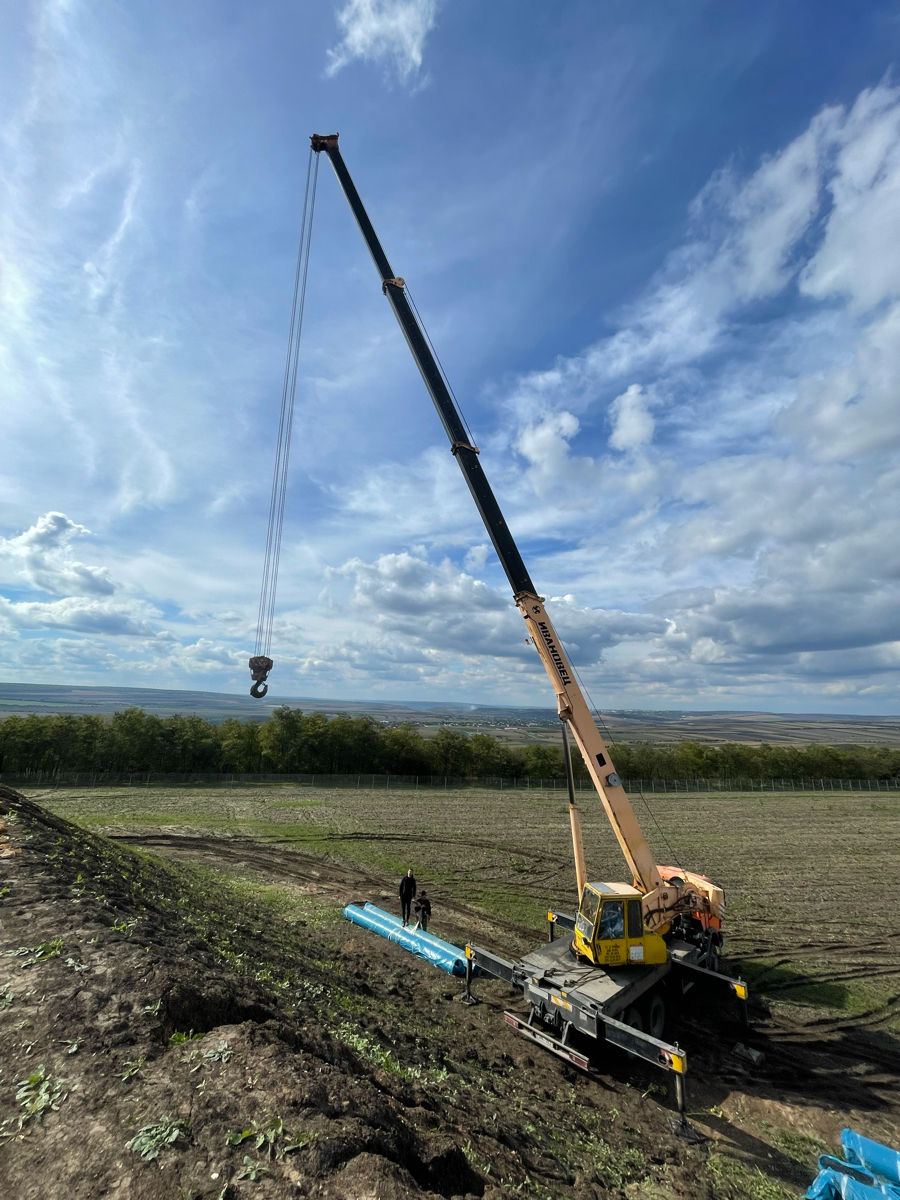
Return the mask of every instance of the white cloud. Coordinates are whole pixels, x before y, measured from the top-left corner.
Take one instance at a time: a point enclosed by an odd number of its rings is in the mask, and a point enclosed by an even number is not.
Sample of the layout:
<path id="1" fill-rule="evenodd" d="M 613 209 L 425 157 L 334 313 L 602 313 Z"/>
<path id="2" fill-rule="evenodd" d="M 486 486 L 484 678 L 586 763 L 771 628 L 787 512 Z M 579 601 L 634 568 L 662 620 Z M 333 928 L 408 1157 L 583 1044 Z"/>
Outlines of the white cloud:
<path id="1" fill-rule="evenodd" d="M 774 295 L 787 285 L 795 271 L 798 242 L 807 230 L 819 210 L 822 200 L 823 169 L 828 153 L 833 147 L 841 113 L 839 109 L 829 107 L 815 117 L 807 129 L 783 150 L 765 160 L 743 184 L 735 187 L 725 204 L 729 225 L 715 258 L 713 272 L 723 279 L 722 310 L 728 312 L 737 301 L 749 301 Z M 705 196 L 695 206 L 695 218 L 704 212 Z"/>
<path id="2" fill-rule="evenodd" d="M 484 583 L 457 570 L 448 560 L 436 567 L 408 553 L 382 555 L 371 564 L 354 558 L 328 574 L 332 577 L 346 577 L 353 581 L 355 603 L 373 609 L 375 621 L 401 616 L 441 612 L 448 608 L 468 614 L 483 610 L 497 610 L 507 607 Z"/>
<path id="3" fill-rule="evenodd" d="M 436 565 L 408 554 L 384 555 L 370 564 L 354 558 L 332 573 L 332 579 L 346 579 L 352 583 L 352 594 L 329 593 L 328 602 L 342 607 L 350 603 L 358 612 L 370 614 L 370 637 L 383 638 L 394 659 L 428 663 L 434 671 L 450 671 L 455 656 L 497 663 L 510 659 L 517 664 L 516 671 L 541 677 L 539 656 L 522 635 L 521 617 L 508 591 L 493 589 L 445 561 Z M 612 609 L 586 609 L 568 595 L 550 601 L 554 621 L 566 647 L 582 667 L 600 663 L 608 646 L 666 633 L 666 619 L 653 614 L 623 612 Z"/>
<path id="4" fill-rule="evenodd" d="M 776 427 L 796 442 L 807 441 L 819 462 L 859 461 L 870 456 L 880 457 L 900 443 L 900 406 L 897 382 L 900 377 L 900 304 L 896 304 L 871 319 L 869 324 L 861 328 L 854 344 L 847 347 L 845 362 L 825 373 L 799 381 L 796 399 L 785 407 Z"/>
<path id="5" fill-rule="evenodd" d="M 581 352 L 518 380 L 510 397 L 510 407 L 524 422 L 562 407 L 579 414 L 591 407 L 615 381 L 663 377 L 691 364 L 702 364 L 712 352 L 726 348 L 740 353 L 745 311 L 757 301 L 768 300 L 799 284 L 811 296 L 849 295 L 858 304 L 894 295 L 900 284 L 900 236 L 896 236 L 900 210 L 900 91 L 883 85 L 862 95 L 849 113 L 837 107 L 824 108 L 803 133 L 743 179 L 733 167 L 717 172 L 691 205 L 687 239 L 669 257 L 641 296 L 623 312 L 619 330 Z M 824 238 L 816 240 L 816 223 L 821 220 L 829 192 L 833 200 L 826 214 Z"/>
<path id="6" fill-rule="evenodd" d="M 68 597 L 52 602 L 11 601 L 0 596 L 0 624 L 8 631 L 23 631 L 47 629 L 64 629 L 71 632 L 105 636 L 171 639 L 171 635 L 157 632 L 150 621 L 160 615 L 151 605 L 138 601 L 101 601 L 80 597 Z"/>
<path id="7" fill-rule="evenodd" d="M 36 588 L 59 595 L 74 593 L 82 595 L 109 595 L 116 589 L 107 568 L 83 564 L 74 559 L 72 553 L 72 541 L 83 536 L 89 536 L 89 530 L 58 512 L 51 512 L 42 516 L 28 529 L 12 538 L 0 539 L 0 569 L 9 581 L 22 583 L 26 581 Z"/>
<path id="8" fill-rule="evenodd" d="M 334 503 L 353 520 L 355 536 L 359 537 L 359 524 L 361 517 L 368 524 L 402 538 L 408 543 L 427 538 L 431 544 L 440 544 L 449 540 L 458 543 L 462 529 L 464 538 L 480 528 L 465 487 L 461 480 L 459 468 L 448 447 L 428 447 L 417 460 L 407 463 L 389 461 L 361 470 L 357 476 L 349 478 L 340 489 L 331 491 Z"/>
<path id="9" fill-rule="evenodd" d="M 529 464 L 527 479 L 536 497 L 543 501 L 552 501 L 563 493 L 571 503 L 576 503 L 580 495 L 590 494 L 596 468 L 591 457 L 571 455 L 570 443 L 579 431 L 579 420 L 568 411 L 561 410 L 555 413 L 548 414 L 521 429 L 516 440 L 516 448 Z"/>
<path id="10" fill-rule="evenodd" d="M 222 669 L 245 668 L 247 664 L 247 655 L 220 642 L 216 642 L 208 638 L 200 638 L 195 642 L 177 646 L 177 651 L 170 656 L 170 665 L 175 673 L 189 676 L 195 674 L 221 673 Z"/>
<path id="11" fill-rule="evenodd" d="M 483 569 L 491 552 L 491 547 L 485 542 L 470 548 L 465 555 L 464 560 L 464 565 L 467 571 L 472 572 L 477 572 Z"/>
<path id="12" fill-rule="evenodd" d="M 836 131 L 837 156 L 827 185 L 833 201 L 821 247 L 802 272 L 801 285 L 805 293 L 815 298 L 846 297 L 854 309 L 866 309 L 900 294 L 900 108 L 897 89 L 881 86 L 863 92 Z"/>
<path id="13" fill-rule="evenodd" d="M 425 40 L 437 21 L 438 0 L 348 0 L 335 16 L 343 34 L 337 47 L 328 51 L 327 75 L 333 77 L 355 59 L 382 64 L 403 82 L 410 82 L 422 71 Z"/>
<path id="14" fill-rule="evenodd" d="M 633 451 L 653 440 L 654 422 L 647 405 L 644 390 L 640 385 L 633 384 L 614 400 L 610 407 L 610 415 L 612 426 L 609 442 L 611 448 L 622 451 Z"/>

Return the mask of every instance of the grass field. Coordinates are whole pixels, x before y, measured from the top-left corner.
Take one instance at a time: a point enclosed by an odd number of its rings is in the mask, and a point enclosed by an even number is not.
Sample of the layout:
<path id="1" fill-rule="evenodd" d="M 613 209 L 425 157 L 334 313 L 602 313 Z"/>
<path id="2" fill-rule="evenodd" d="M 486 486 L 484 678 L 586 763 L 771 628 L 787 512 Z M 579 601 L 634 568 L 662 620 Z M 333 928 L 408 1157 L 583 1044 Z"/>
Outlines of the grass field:
<path id="1" fill-rule="evenodd" d="M 900 793 L 786 793 L 711 793 L 632 797 L 656 860 L 702 871 L 727 890 L 727 952 L 756 990 L 789 1005 L 835 1014 L 881 1013 L 879 1025 L 899 1027 L 891 1000 L 897 990 L 900 917 L 889 899 L 900 843 Z M 433 897 L 436 912 L 449 903 L 520 926 L 524 940 L 543 929 L 548 906 L 572 911 L 575 893 L 566 803 L 561 792 L 459 790 L 399 791 L 249 786 L 230 788 L 60 790 L 33 797 L 62 816 L 106 833 L 164 832 L 227 839 L 238 836 L 317 857 L 324 863 L 361 868 L 391 891 L 409 865 Z M 603 880 L 623 880 L 627 869 L 596 797 L 580 796 L 589 876 Z M 295 900 L 309 906 L 313 898 Z"/>

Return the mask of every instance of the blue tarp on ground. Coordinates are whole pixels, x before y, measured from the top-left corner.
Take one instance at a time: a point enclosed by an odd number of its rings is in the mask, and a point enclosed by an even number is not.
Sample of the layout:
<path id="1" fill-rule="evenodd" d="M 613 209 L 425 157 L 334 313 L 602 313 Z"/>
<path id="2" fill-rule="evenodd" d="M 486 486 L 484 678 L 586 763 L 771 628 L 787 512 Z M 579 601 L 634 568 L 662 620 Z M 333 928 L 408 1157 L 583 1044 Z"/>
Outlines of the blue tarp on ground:
<path id="1" fill-rule="evenodd" d="M 819 1157 L 819 1173 L 806 1193 L 806 1200 L 900 1200 L 900 1155 L 897 1151 L 863 1136 L 850 1129 L 843 1129 L 841 1139 L 844 1160 L 827 1154 Z"/>
<path id="2" fill-rule="evenodd" d="M 462 976 L 466 975 L 466 958 L 464 950 L 430 933 L 402 925 L 401 919 L 367 902 L 363 904 L 348 904 L 343 911 L 343 915 L 352 922 L 368 928 L 405 949 L 453 975 Z M 476 966 L 473 973 L 480 974 L 480 969 Z"/>

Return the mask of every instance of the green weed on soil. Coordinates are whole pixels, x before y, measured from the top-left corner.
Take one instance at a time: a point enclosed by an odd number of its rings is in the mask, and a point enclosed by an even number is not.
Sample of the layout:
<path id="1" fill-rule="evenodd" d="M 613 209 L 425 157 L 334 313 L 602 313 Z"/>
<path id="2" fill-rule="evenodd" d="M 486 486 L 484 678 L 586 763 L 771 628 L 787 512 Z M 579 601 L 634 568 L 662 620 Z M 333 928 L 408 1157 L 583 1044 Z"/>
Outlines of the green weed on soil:
<path id="1" fill-rule="evenodd" d="M 722 1190 L 722 1194 L 739 1195 L 745 1200 L 796 1200 L 796 1193 L 755 1167 L 747 1165 L 739 1160 L 714 1151 L 709 1156 L 706 1169 L 709 1175 Z"/>

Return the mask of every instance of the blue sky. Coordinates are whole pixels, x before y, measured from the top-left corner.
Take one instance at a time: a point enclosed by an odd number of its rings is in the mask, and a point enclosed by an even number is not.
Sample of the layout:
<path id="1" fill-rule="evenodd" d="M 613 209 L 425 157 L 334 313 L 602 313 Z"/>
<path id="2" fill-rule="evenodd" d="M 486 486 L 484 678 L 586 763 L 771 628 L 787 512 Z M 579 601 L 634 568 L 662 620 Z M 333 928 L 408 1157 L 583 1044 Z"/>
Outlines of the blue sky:
<path id="1" fill-rule="evenodd" d="M 900 10 L 895 3 L 759 2 L 382 0 L 104 5 L 63 0 L 7 6 L 0 91 L 0 677 L 12 681 L 244 691 L 249 681 L 309 134 L 339 132 L 341 149 L 394 269 L 407 280 L 482 453 L 482 463 L 553 619 L 595 702 L 601 707 L 897 713 L 900 670 L 900 74 Z M 343 196 L 324 157 L 320 169 L 275 628 L 270 696 L 554 705 L 552 695 Z"/>

